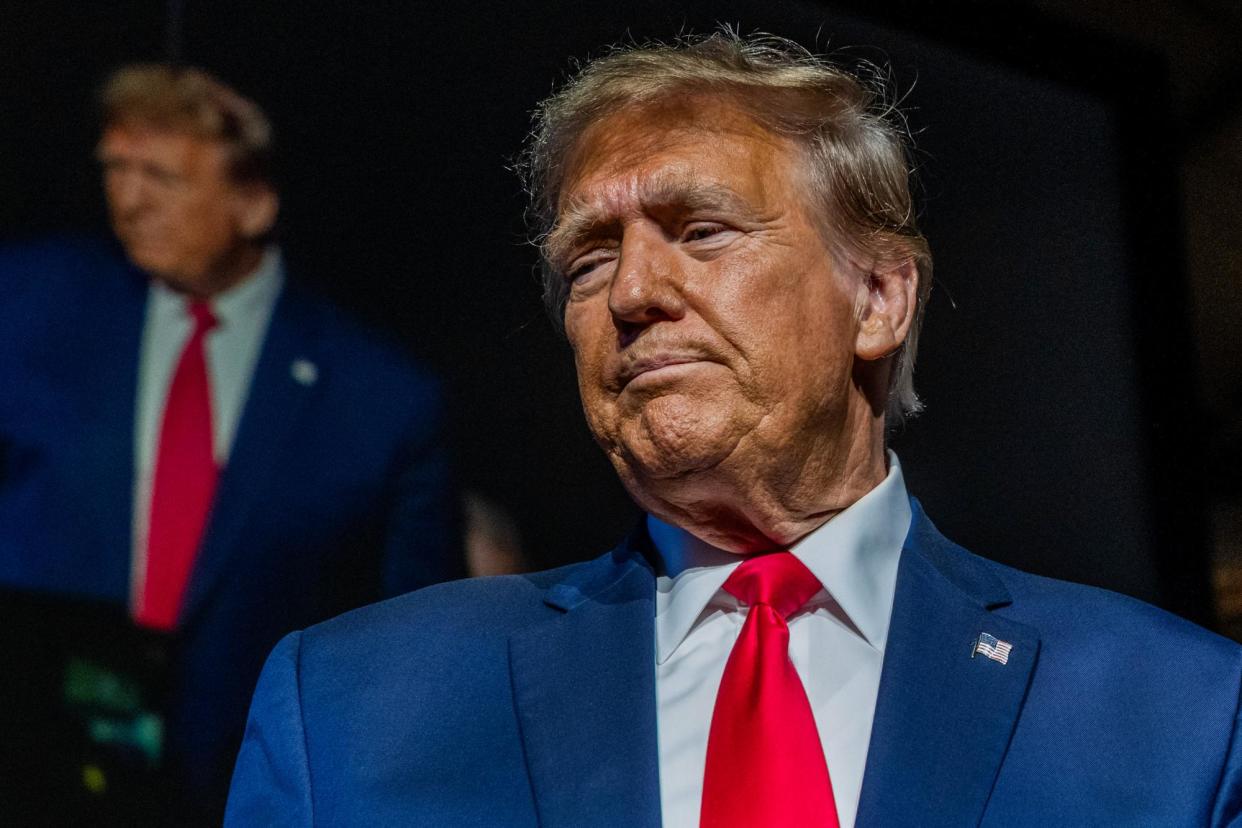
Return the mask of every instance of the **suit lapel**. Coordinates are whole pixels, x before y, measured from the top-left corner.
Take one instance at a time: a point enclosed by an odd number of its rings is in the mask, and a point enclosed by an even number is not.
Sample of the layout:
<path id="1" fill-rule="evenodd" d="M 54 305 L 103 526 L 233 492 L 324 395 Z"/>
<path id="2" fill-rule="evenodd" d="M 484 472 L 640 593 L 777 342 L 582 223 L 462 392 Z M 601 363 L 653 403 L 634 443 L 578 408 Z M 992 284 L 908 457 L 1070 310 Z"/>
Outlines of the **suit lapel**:
<path id="1" fill-rule="evenodd" d="M 1023 705 L 1040 643 L 1035 631 L 990 611 L 1010 603 L 1006 589 L 982 563 L 940 536 L 915 502 L 915 518 L 902 557 L 857 820 L 859 827 L 898 825 L 943 826 L 978 825 Z M 1013 644 L 1007 665 L 972 653 L 980 632 Z"/>
<path id="2" fill-rule="evenodd" d="M 562 612 L 552 620 L 514 635 L 510 641 L 510 662 L 515 701 L 540 825 L 545 826 L 660 826 L 654 666 L 654 573 L 637 552 L 638 541 L 627 541 L 608 559 L 592 564 L 587 577 L 558 584 L 548 591 L 545 602 Z"/>
<path id="3" fill-rule="evenodd" d="M 320 368 L 309 345 L 314 342 L 319 320 L 309 305 L 303 303 L 287 284 L 274 310 L 250 386 L 228 465 L 221 477 L 208 525 L 179 618 L 183 626 L 190 622 L 228 566 L 231 557 L 240 552 L 238 540 L 255 509 L 261 509 L 276 488 L 271 481 L 280 468 L 280 457 L 291 448 L 290 435 L 297 431 L 296 422 L 323 377 L 301 373 L 301 382 L 293 366 L 300 361 Z"/>

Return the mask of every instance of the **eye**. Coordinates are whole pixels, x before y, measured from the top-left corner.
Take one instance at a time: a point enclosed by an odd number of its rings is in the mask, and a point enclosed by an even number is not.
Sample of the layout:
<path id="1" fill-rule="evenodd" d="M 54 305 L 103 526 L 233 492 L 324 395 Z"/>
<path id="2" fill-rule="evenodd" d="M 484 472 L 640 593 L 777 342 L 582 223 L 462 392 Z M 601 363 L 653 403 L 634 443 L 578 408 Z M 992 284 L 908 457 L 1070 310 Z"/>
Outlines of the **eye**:
<path id="1" fill-rule="evenodd" d="M 150 170 L 151 179 L 159 186 L 166 189 L 173 189 L 179 187 L 184 181 L 183 177 L 177 173 L 161 168 L 154 168 Z"/>
<path id="2" fill-rule="evenodd" d="M 586 275 L 598 265 L 598 262 L 588 262 L 586 263 L 578 264 L 568 270 L 565 277 L 567 281 L 571 283 L 575 282 L 582 277 Z"/>
<path id="3" fill-rule="evenodd" d="M 724 225 L 718 223 L 704 222 L 696 222 L 688 225 L 684 228 L 681 238 L 682 242 L 691 242 L 704 240 L 719 234 L 727 229 Z"/>
<path id="4" fill-rule="evenodd" d="M 606 251 L 594 251 L 585 255 L 575 258 L 566 269 L 565 274 L 566 281 L 573 284 L 581 281 L 599 268 L 611 258 Z"/>

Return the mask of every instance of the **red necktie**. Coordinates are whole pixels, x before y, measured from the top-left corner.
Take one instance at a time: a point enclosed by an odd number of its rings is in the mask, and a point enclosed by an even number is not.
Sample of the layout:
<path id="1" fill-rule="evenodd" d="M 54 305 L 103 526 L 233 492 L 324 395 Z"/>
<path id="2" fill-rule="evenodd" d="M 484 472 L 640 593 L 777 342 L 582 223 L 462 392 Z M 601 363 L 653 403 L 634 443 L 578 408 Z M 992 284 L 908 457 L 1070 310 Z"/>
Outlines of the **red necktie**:
<path id="1" fill-rule="evenodd" d="M 804 605 L 822 586 L 813 574 L 788 551 L 748 558 L 731 575 L 722 587 L 749 607 L 747 618 L 727 662 L 718 693 L 709 733 L 700 824 L 703 828 L 746 827 L 780 828 L 839 827 L 830 777 L 807 695 L 788 653 L 789 631 L 785 619 Z"/>
<path id="2" fill-rule="evenodd" d="M 209 383 L 204 352 L 204 338 L 218 322 L 205 301 L 194 300 L 187 307 L 194 320 L 194 329 L 181 355 L 168 392 L 158 445 L 151 502 L 145 577 L 135 615 L 138 624 L 168 631 L 175 627 L 185 589 L 201 539 L 217 481 L 218 471 L 214 457 Z"/>

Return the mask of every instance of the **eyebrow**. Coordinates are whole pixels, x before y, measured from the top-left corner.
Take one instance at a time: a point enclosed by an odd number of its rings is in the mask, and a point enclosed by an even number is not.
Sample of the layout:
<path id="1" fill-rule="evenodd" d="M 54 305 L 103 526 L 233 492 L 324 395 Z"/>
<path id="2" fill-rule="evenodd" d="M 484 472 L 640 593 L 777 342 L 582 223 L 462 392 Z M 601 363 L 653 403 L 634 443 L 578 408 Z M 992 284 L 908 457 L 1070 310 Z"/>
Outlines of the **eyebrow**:
<path id="1" fill-rule="evenodd" d="M 721 210 L 731 212 L 753 212 L 753 208 L 746 199 L 730 188 L 721 184 L 680 177 L 667 177 L 640 184 L 639 202 L 644 210 L 658 209 L 674 207 L 688 211 L 705 210 Z M 605 205 L 589 204 L 582 200 L 570 200 L 560 213 L 556 223 L 545 239 L 544 246 L 547 258 L 559 270 L 573 247 L 585 240 L 599 234 L 602 229 L 615 225 L 619 220 Z"/>

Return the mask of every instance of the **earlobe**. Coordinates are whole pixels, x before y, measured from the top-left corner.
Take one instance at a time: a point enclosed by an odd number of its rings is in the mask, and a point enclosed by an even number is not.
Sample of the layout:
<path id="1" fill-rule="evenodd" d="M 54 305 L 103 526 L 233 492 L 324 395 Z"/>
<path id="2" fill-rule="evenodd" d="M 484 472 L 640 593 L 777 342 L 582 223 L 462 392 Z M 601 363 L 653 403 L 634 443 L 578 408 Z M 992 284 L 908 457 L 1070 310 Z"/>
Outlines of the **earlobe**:
<path id="1" fill-rule="evenodd" d="M 865 294 L 856 343 L 856 355 L 865 362 L 881 359 L 898 350 L 904 342 L 913 320 L 916 308 L 919 273 L 912 259 L 893 265 L 879 265 L 867 275 L 864 285 Z"/>

